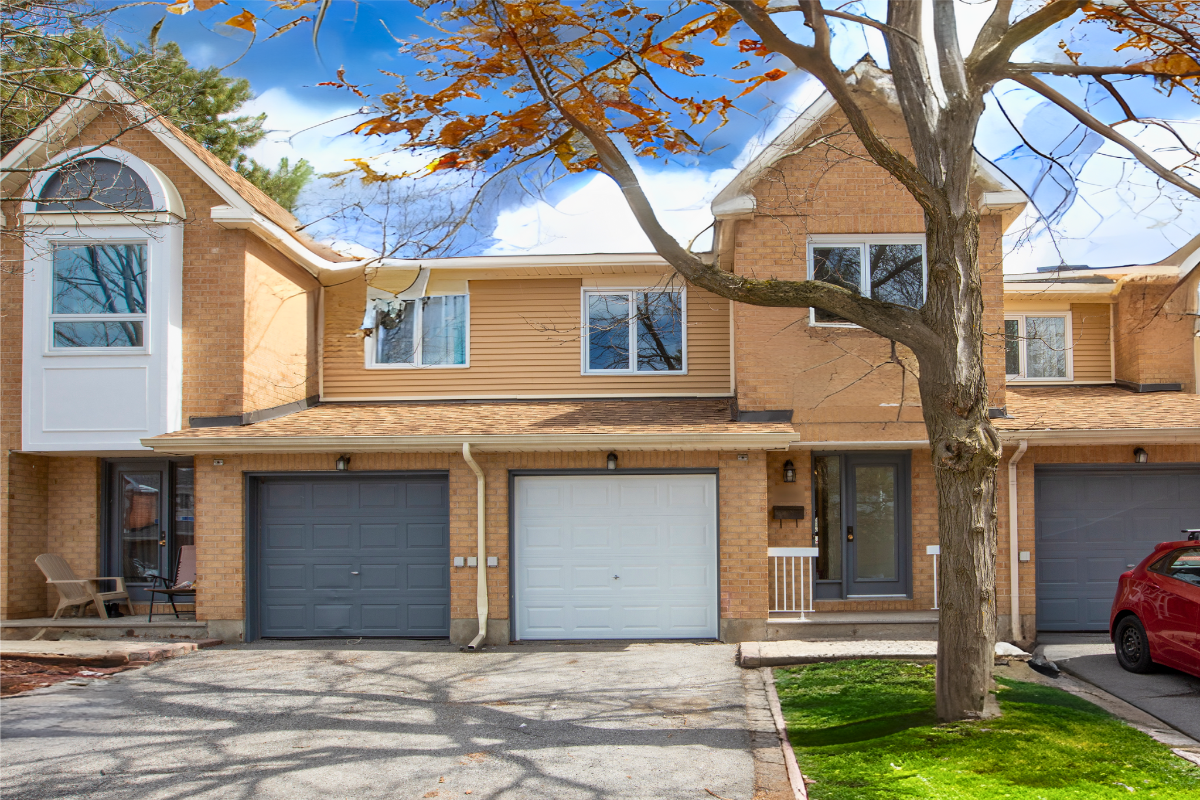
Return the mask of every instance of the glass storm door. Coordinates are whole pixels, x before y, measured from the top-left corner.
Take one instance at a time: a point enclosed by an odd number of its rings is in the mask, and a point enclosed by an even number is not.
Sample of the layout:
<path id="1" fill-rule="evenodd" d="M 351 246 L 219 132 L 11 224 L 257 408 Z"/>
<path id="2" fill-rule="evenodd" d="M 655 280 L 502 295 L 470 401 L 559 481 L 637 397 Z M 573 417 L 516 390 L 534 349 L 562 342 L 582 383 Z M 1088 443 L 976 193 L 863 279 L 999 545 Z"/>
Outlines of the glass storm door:
<path id="1" fill-rule="evenodd" d="M 125 578 L 131 598 L 144 601 L 153 574 L 169 578 L 173 576 L 180 546 L 193 543 L 194 471 L 191 464 L 160 460 L 131 460 L 110 461 L 110 478 L 108 486 L 109 532 L 107 551 L 107 574 Z"/>
<path id="2" fill-rule="evenodd" d="M 907 540 L 907 489 L 904 472 L 905 465 L 900 458 L 870 454 L 845 456 L 847 486 L 845 551 L 847 587 L 847 596 L 882 595 L 905 595 L 907 591 L 907 563 L 910 559 Z"/>
<path id="3" fill-rule="evenodd" d="M 909 453 L 848 453 L 844 454 L 813 454 L 814 546 L 818 547 L 816 597 L 825 599 L 880 596 L 906 596 L 909 590 L 910 561 Z"/>

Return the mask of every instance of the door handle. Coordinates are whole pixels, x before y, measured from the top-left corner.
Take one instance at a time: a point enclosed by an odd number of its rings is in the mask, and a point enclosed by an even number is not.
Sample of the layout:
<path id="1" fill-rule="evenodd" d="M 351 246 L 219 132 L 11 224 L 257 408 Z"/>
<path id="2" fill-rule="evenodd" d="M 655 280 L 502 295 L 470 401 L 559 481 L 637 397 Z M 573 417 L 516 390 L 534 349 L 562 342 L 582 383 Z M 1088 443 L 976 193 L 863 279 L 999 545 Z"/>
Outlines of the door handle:
<path id="1" fill-rule="evenodd" d="M 350 574 L 356 576 L 360 574 L 360 573 L 356 571 L 352 571 Z"/>
<path id="2" fill-rule="evenodd" d="M 158 544 L 160 545 L 158 546 L 165 546 L 166 542 L 165 538 L 159 540 Z"/>
<path id="3" fill-rule="evenodd" d="M 854 541 L 854 530 L 853 526 L 847 526 L 847 533 L 846 540 L 851 542 Z"/>
<path id="4" fill-rule="evenodd" d="M 614 575 L 613 578 L 615 580 L 619 579 L 619 575 Z"/>

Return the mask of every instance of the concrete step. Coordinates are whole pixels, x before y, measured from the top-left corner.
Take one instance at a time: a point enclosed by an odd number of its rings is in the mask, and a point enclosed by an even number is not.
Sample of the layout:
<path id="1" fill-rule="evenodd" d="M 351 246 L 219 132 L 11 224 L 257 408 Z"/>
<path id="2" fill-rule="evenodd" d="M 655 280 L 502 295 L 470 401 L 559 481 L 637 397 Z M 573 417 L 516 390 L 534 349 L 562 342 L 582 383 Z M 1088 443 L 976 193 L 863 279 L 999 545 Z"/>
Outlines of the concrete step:
<path id="1" fill-rule="evenodd" d="M 71 618 L 62 619 L 41 618 L 10 620 L 0 620 L 0 636 L 9 641 L 30 640 L 36 636 L 42 640 L 54 641 L 80 638 L 87 639 L 112 640 L 132 638 L 164 640 L 199 640 L 209 638 L 207 621 L 176 619 L 172 616 L 148 622 L 144 616 L 125 617 L 106 620 L 95 617 Z"/>
<path id="2" fill-rule="evenodd" d="M 938 633 L 938 611 L 921 611 L 917 612 L 812 612 L 801 619 L 797 616 L 772 616 L 767 620 L 767 641 L 936 641 Z"/>

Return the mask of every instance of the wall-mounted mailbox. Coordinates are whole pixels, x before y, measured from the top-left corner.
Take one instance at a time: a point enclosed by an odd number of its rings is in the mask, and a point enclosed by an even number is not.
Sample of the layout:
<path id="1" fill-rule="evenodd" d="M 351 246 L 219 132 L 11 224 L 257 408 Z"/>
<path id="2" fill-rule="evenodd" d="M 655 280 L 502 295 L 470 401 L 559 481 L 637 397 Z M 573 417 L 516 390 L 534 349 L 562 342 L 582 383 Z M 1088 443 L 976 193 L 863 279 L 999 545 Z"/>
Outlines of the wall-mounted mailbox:
<path id="1" fill-rule="evenodd" d="M 776 520 L 803 520 L 805 517 L 805 510 L 803 506 L 772 506 L 772 518 Z"/>

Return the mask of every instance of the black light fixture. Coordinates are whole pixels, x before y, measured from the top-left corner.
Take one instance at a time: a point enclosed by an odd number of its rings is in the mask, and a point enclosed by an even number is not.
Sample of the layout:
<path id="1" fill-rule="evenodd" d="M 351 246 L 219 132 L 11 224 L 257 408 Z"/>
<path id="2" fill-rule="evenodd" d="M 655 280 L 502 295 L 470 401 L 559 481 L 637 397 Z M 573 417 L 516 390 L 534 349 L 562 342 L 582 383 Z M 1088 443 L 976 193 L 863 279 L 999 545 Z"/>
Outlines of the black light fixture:
<path id="1" fill-rule="evenodd" d="M 351 459 L 350 455 L 342 455 L 337 460 L 335 466 L 336 470 L 340 471 L 344 471 L 348 470 Z"/>
<path id="2" fill-rule="evenodd" d="M 617 468 L 618 458 L 615 452 L 610 452 L 607 456 L 607 470 L 616 470 Z"/>
<path id="3" fill-rule="evenodd" d="M 796 480 L 796 472 L 794 464 L 791 460 L 786 460 L 783 465 L 783 481 L 789 483 L 794 483 Z"/>
<path id="4" fill-rule="evenodd" d="M 1135 463 L 1148 463 L 1148 452 L 1143 448 L 1139 447 L 1134 450 L 1134 457 Z"/>

